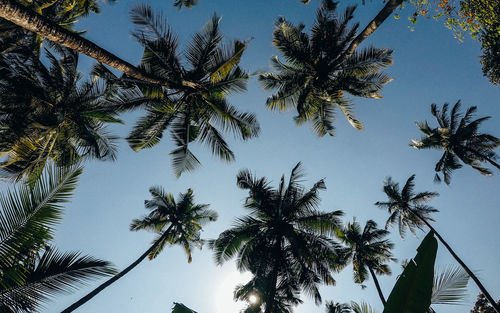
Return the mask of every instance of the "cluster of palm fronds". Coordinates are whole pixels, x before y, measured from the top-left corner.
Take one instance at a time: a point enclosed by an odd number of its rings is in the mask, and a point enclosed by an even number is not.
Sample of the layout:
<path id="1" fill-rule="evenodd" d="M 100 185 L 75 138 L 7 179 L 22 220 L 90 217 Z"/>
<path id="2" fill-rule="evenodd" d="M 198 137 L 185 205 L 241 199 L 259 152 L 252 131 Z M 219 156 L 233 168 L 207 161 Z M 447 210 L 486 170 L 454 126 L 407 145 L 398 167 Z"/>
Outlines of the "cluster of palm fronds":
<path id="1" fill-rule="evenodd" d="M 82 255 L 78 252 L 60 252 L 52 246 L 53 227 L 62 219 L 62 204 L 68 201 L 76 187 L 77 179 L 82 171 L 81 167 L 76 166 L 71 168 L 61 169 L 48 169 L 43 177 L 31 186 L 20 186 L 13 191 L 6 192 L 0 195 L 0 312 L 33 312 L 39 310 L 41 304 L 59 294 L 70 292 L 90 279 L 114 274 L 115 271 L 109 262 L 100 260 L 90 256 Z"/>
<path id="2" fill-rule="evenodd" d="M 167 130 L 176 147 L 171 153 L 174 171 L 178 176 L 201 165 L 188 144 L 196 141 L 207 146 L 213 155 L 229 163 L 235 157 L 224 137 L 228 132 L 243 140 L 258 136 L 260 129 L 254 114 L 239 111 L 228 102 L 228 96 L 245 90 L 250 75 L 238 66 L 248 41 L 223 42 L 219 18 L 216 14 L 181 52 L 177 38 L 161 14 L 153 12 L 147 4 L 132 8 L 130 18 L 137 28 L 132 35 L 144 50 L 140 64 L 134 69 L 143 79 L 127 73 L 119 77 L 100 62 L 92 69 L 93 79 L 82 82 L 78 69 L 78 53 L 51 43 L 48 49 L 42 49 L 43 36 L 28 31 L 6 20 L 0 20 L 0 176 L 30 183 L 0 197 L 0 311 L 5 312 L 31 312 L 58 293 L 71 291 L 90 278 L 115 274 L 110 263 L 76 253 L 60 253 L 51 244 L 53 227 L 61 219 L 63 203 L 71 196 L 81 169 L 77 164 L 84 159 L 114 160 L 116 138 L 105 130 L 108 123 L 121 123 L 117 116 L 124 111 L 139 109 L 145 111 L 125 140 L 136 151 L 157 146 Z M 308 189 L 299 184 L 303 174 L 299 163 L 292 171 L 288 182 L 282 177 L 278 188 L 272 188 L 266 178 L 257 178 L 247 170 L 239 172 L 237 186 L 250 192 L 244 206 L 250 212 L 210 243 L 218 265 L 235 257 L 238 269 L 254 274 L 249 282 L 236 288 L 235 299 L 249 302 L 245 313 L 289 313 L 301 302 L 302 291 L 321 303 L 319 285 L 334 285 L 333 274 L 352 264 L 355 283 L 362 285 L 371 275 L 384 307 L 386 302 L 376 275 L 389 275 L 393 244 L 385 238 L 391 225 L 398 223 L 400 236 L 428 227 L 432 238 L 437 237 L 463 268 L 450 268 L 435 277 L 431 304 L 454 304 L 461 299 L 469 277 L 473 279 L 491 303 L 491 298 L 479 281 L 430 223 L 435 209 L 425 203 L 439 194 L 432 192 L 414 193 L 414 174 L 402 188 L 389 177 L 383 185 L 388 201 L 375 203 L 390 213 L 384 230 L 370 219 L 363 228 L 356 220 L 342 225 L 342 211 L 319 211 L 319 192 L 326 188 L 322 179 Z M 392 50 L 371 47 L 353 50 L 366 36 L 357 32 L 359 24 L 351 25 L 356 7 L 347 7 L 340 18 L 336 14 L 337 2 L 323 0 L 309 35 L 302 24 L 295 25 L 283 18 L 277 19 L 273 42 L 286 62 L 275 56 L 271 61 L 276 72 L 260 74 L 259 78 L 264 88 L 276 91 L 267 101 L 269 109 L 296 110 L 298 125 L 308 121 L 319 136 L 334 135 L 335 110 L 340 110 L 354 128 L 362 129 L 363 125 L 354 115 L 351 97 L 381 98 L 382 87 L 392 79 L 380 71 L 392 63 Z M 203 244 L 200 234 L 203 224 L 217 219 L 217 214 L 205 205 L 195 205 L 192 189 L 181 195 L 177 201 L 160 187 L 152 187 L 152 200 L 144 202 L 149 214 L 132 222 L 130 230 L 149 230 L 157 235 L 151 246 L 137 260 L 64 311 L 71 312 L 127 273 L 148 256 L 152 260 L 168 245 L 182 245 L 191 263 L 193 248 Z M 462 166 L 460 161 L 489 176 L 492 172 L 481 164 L 486 161 L 498 168 L 495 150 L 500 144 L 499 138 L 479 132 L 479 125 L 490 117 L 472 119 L 477 107 L 470 107 L 462 117 L 458 101 L 447 117 L 447 104 L 440 110 L 433 104 L 430 111 L 440 125 L 434 129 L 425 122 L 416 124 L 425 136 L 410 143 L 414 148 L 443 148 L 444 154 L 435 166 L 436 180 L 450 183 L 451 173 Z M 19 4 L 52 21 L 51 27 L 64 27 L 68 38 L 77 17 L 98 11 L 97 1 L 23 1 Z M 342 304 L 327 302 L 327 313 L 373 313 L 368 304 Z M 180 8 L 196 5 L 197 0 L 175 0 L 174 5 Z M 175 304 L 173 312 L 194 312 L 183 305 Z M 433 312 L 428 303 L 423 309 Z"/>

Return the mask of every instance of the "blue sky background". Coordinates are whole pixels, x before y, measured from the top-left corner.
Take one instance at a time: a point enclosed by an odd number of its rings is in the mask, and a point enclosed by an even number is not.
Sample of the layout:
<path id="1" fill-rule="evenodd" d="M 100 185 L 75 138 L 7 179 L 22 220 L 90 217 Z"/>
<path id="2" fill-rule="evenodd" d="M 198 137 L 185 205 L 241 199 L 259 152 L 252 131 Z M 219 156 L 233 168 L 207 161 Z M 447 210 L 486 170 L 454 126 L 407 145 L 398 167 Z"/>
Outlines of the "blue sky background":
<path id="1" fill-rule="evenodd" d="M 206 148 L 195 146 L 193 150 L 203 164 L 202 168 L 176 179 L 171 168 L 169 152 L 174 148 L 167 135 L 155 148 L 134 153 L 122 139 L 117 162 L 91 162 L 87 164 L 72 203 L 67 205 L 64 222 L 58 228 L 56 243 L 61 250 L 78 250 L 113 262 L 121 270 L 149 247 L 154 235 L 146 232 L 129 232 L 130 220 L 144 215 L 143 201 L 149 198 L 148 187 L 160 184 L 175 195 L 193 187 L 197 203 L 209 203 L 221 215 L 217 222 L 207 226 L 203 234 L 205 238 L 215 238 L 232 224 L 235 217 L 245 214 L 242 205 L 246 193 L 236 187 L 236 173 L 245 167 L 277 184 L 281 175 L 286 174 L 301 160 L 308 176 L 303 184 L 310 186 L 319 179 L 326 178 L 327 190 L 321 193 L 323 210 L 343 210 L 347 221 L 356 216 L 361 223 L 373 218 L 382 228 L 388 214 L 372 204 L 386 199 L 381 190 L 384 179 L 389 175 L 403 184 L 411 174 L 416 173 L 416 191 L 437 191 L 441 195 L 431 203 L 438 209 L 435 226 L 470 267 L 474 269 L 495 298 L 500 299 L 500 257 L 498 223 L 500 219 L 500 171 L 491 177 L 484 177 L 467 167 L 455 172 L 450 186 L 433 183 L 434 165 L 440 155 L 440 151 L 417 151 L 408 146 L 410 139 L 421 136 L 413 121 L 431 120 L 430 104 L 454 103 L 460 98 L 464 106 L 478 105 L 478 116 L 492 115 L 492 119 L 483 124 L 483 131 L 500 137 L 500 92 L 483 77 L 478 59 L 480 53 L 479 44 L 467 38 L 460 44 L 440 22 L 422 19 L 411 32 L 407 16 L 412 13 L 410 8 L 401 11 L 401 20 L 390 18 L 363 44 L 394 49 L 394 64 L 386 70 L 395 80 L 385 87 L 381 100 L 354 99 L 356 116 L 365 124 L 365 130 L 357 131 L 348 124 L 343 116 L 338 115 L 336 137 L 317 138 L 308 125 L 296 127 L 292 119 L 294 113 L 271 112 L 264 106 L 268 93 L 264 92 L 255 78 L 251 79 L 246 93 L 231 97 L 232 103 L 242 110 L 256 113 L 261 126 L 261 137 L 245 142 L 228 139 L 237 158 L 235 162 L 226 164 L 212 157 Z M 173 247 L 151 262 L 146 260 L 126 276 L 91 300 L 77 312 L 162 313 L 169 312 L 173 302 L 181 302 L 201 313 L 232 313 L 238 311 L 232 303 L 232 286 L 239 279 L 232 262 L 217 268 L 208 247 L 194 253 L 193 262 L 189 265 L 181 248 Z M 240 64 L 249 71 L 269 70 L 269 59 L 277 53 L 271 42 L 274 21 L 279 16 L 311 26 L 319 0 L 303 5 L 297 0 L 201 0 L 199 5 L 190 10 L 177 11 L 170 0 L 149 1 L 155 9 L 162 10 L 183 44 L 187 43 L 193 33 L 202 28 L 214 12 L 222 17 L 222 30 L 229 39 L 253 39 Z M 130 62 L 137 65 L 143 50 L 129 35 L 133 27 L 128 16 L 129 8 L 140 2 L 120 0 L 112 5 L 102 5 L 102 14 L 89 16 L 76 25 L 78 30 L 87 30 L 86 37 Z M 365 290 L 353 283 L 351 266 L 336 276 L 337 286 L 321 288 L 323 299 L 340 302 L 367 301 L 381 313 L 382 307 L 372 281 L 367 281 Z M 390 238 L 395 243 L 394 256 L 400 260 L 413 257 L 419 241 L 410 235 L 403 242 L 394 228 Z M 94 288 L 97 282 L 71 295 L 59 297 L 47 307 L 47 312 L 58 312 Z M 471 281 L 465 306 L 437 306 L 438 313 L 469 312 L 479 291 Z M 364 6 L 359 5 L 355 15 L 363 28 L 382 6 L 381 1 L 373 1 Z M 379 278 L 387 298 L 401 269 L 400 262 L 391 264 L 393 275 Z M 124 138 L 141 112 L 124 115 L 127 125 L 111 129 Z M 324 312 L 324 305 L 318 307 L 304 294 L 305 303 L 295 309 L 297 313 Z M 456 264 L 440 245 L 437 261 L 439 265 Z M 85 73 L 94 61 L 82 55 L 81 68 Z M 347 1 L 340 6 L 355 3 Z"/>

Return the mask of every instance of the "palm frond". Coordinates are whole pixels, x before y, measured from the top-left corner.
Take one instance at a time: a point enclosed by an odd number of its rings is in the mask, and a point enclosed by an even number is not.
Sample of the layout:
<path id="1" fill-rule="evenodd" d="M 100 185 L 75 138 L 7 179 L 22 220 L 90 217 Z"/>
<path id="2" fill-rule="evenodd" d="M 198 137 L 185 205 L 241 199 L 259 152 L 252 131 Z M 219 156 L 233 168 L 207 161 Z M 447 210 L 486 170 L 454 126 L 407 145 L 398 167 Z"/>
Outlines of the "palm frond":
<path id="1" fill-rule="evenodd" d="M 447 266 L 442 270 L 435 274 L 431 302 L 433 304 L 437 304 L 456 305 L 464 303 L 464 298 L 467 293 L 467 286 L 469 277 L 463 268 L 458 266 Z"/>

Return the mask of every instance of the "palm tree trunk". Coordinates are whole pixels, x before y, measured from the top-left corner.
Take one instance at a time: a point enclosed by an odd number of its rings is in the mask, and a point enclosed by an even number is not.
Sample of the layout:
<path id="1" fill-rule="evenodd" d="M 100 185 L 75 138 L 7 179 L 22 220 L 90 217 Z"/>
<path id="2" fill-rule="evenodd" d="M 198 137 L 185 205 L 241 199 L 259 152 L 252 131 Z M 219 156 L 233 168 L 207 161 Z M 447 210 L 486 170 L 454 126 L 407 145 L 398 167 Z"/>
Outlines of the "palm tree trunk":
<path id="1" fill-rule="evenodd" d="M 168 87 L 171 83 L 151 76 L 143 72 L 136 67 L 90 41 L 68 30 L 63 28 L 50 20 L 11 0 L 0 0 L 0 17 L 5 19 L 23 28 L 38 34 L 47 39 L 61 45 L 89 56 L 100 62 L 108 65 L 132 77 L 149 83 L 166 86 Z M 185 81 L 181 81 L 179 86 L 195 88 L 196 84 Z"/>
<path id="2" fill-rule="evenodd" d="M 276 290 L 276 286 L 278 278 L 278 272 L 281 265 L 279 262 L 279 258 L 281 254 L 281 243 L 282 239 L 280 238 L 274 247 L 273 252 L 273 257 L 275 262 L 274 265 L 273 270 L 271 275 L 272 283 L 270 287 L 271 288 L 267 296 L 265 312 L 263 313 L 274 313 L 275 301 Z"/>
<path id="3" fill-rule="evenodd" d="M 152 246 L 130 265 L 119 273 L 114 276 L 77 301 L 61 312 L 62 313 L 68 313 L 73 311 L 91 299 L 107 287 L 118 280 L 130 271 L 141 262 L 168 236 L 173 225 L 170 225 L 164 233 Z"/>
<path id="4" fill-rule="evenodd" d="M 493 159 L 487 158 L 486 160 L 491 164 L 497 168 L 498 169 L 500 169 L 500 164 L 496 163 Z"/>
<path id="5" fill-rule="evenodd" d="M 350 55 L 354 52 L 358 45 L 374 32 L 401 4 L 404 0 L 389 0 L 383 8 L 369 24 L 365 28 L 351 43 L 345 53 L 344 51 L 344 58 Z"/>
<path id="6" fill-rule="evenodd" d="M 455 259 L 462 267 L 472 279 L 476 284 L 488 300 L 496 312 L 500 313 L 500 308 L 477 277 L 467 266 L 456 254 L 453 250 L 428 221 L 411 209 L 410 211 L 421 220 L 428 226 L 430 230 L 434 232 L 436 236 L 440 241 L 447 249 L 450 253 Z"/>
<path id="7" fill-rule="evenodd" d="M 265 311 L 264 313 L 273 313 L 274 308 L 275 304 L 275 298 L 276 290 L 277 278 L 278 270 L 276 264 L 275 266 L 272 275 L 272 283 L 270 288 L 271 288 L 268 294 L 268 298 L 266 302 Z"/>
<path id="8" fill-rule="evenodd" d="M 375 284 L 380 298 L 385 308 L 386 302 L 386 301 L 382 292 L 381 288 L 374 272 L 372 268 L 370 267 L 368 267 L 369 270 L 371 274 Z"/>

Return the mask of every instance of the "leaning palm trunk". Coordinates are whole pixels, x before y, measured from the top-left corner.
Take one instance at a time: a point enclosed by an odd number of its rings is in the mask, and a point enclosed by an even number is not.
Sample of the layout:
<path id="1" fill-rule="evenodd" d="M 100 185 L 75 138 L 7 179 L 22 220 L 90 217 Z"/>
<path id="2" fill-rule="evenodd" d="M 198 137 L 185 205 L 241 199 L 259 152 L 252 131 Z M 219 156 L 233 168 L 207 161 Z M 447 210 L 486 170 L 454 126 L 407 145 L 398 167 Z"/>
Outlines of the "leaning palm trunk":
<path id="1" fill-rule="evenodd" d="M 23 28 L 38 34 L 43 37 L 51 41 L 91 57 L 99 62 L 106 64 L 134 78 L 150 83 L 160 85 L 169 86 L 173 82 L 167 82 L 150 76 L 144 73 L 136 67 L 90 41 L 62 27 L 46 18 L 11 0 L 0 0 L 0 17 L 5 19 Z M 194 84 L 186 81 L 177 82 L 180 86 L 189 87 L 194 87 Z"/>
<path id="2" fill-rule="evenodd" d="M 147 257 L 164 239 L 168 236 L 173 225 L 170 225 L 161 237 L 145 252 L 135 261 L 130 265 L 122 271 L 117 274 L 105 282 L 73 304 L 60 313 L 68 313 L 73 311 L 91 299 L 107 287 L 122 277 L 130 271 Z"/>
<path id="3" fill-rule="evenodd" d="M 375 274 L 372 268 L 370 267 L 368 267 L 369 270 L 376 286 L 376 288 L 378 292 L 380 298 L 385 308 L 386 302 L 386 301 L 384 297 L 383 293 L 380 286 Z"/>
<path id="4" fill-rule="evenodd" d="M 364 29 L 351 43 L 348 48 L 344 53 L 345 56 L 349 56 L 354 52 L 358 45 L 368 37 L 395 11 L 401 4 L 404 0 L 389 0 L 380 12 L 376 16 Z"/>
<path id="5" fill-rule="evenodd" d="M 500 308 L 477 277 L 467 266 L 456 254 L 453 250 L 428 221 L 420 216 L 419 214 L 414 211 L 410 209 L 410 212 L 416 216 L 428 226 L 430 230 L 434 232 L 436 236 L 460 265 L 463 268 L 476 284 L 488 300 L 496 312 L 500 313 Z"/>

